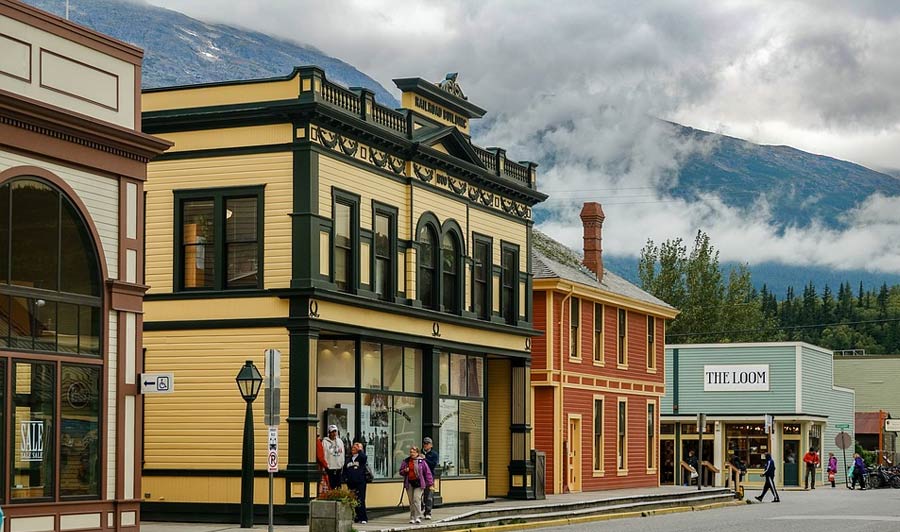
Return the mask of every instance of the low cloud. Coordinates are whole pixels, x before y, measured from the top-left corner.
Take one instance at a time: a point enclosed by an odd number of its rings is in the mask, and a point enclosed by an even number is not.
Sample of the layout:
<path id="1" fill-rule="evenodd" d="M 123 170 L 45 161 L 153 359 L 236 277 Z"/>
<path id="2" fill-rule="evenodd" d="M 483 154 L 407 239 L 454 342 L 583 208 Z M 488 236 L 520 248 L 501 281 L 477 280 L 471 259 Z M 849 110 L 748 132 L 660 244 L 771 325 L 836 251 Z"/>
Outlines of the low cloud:
<path id="1" fill-rule="evenodd" d="M 659 241 L 678 236 L 690 240 L 698 229 L 708 232 L 725 260 L 813 265 L 891 272 L 899 271 L 900 199 L 875 195 L 844 216 L 847 227 L 836 231 L 816 222 L 804 227 L 781 227 L 774 222 L 765 197 L 751 198 L 745 208 L 730 206 L 711 193 L 688 202 L 672 198 L 680 165 L 691 156 L 707 153 L 714 146 L 675 135 L 659 118 L 768 144 L 784 144 L 877 167 L 900 168 L 900 10 L 900 3 L 889 1 L 706 2 L 701 0 L 666 0 L 643 2 L 572 2 L 463 0 L 439 2 L 337 0 L 332 2 L 273 0 L 234 3 L 230 0 L 150 0 L 154 4 L 172 8 L 205 20 L 242 26 L 314 46 L 359 68 L 393 91 L 392 77 L 420 76 L 439 81 L 447 71 L 460 71 L 460 83 L 472 101 L 490 111 L 476 131 L 478 144 L 507 146 L 509 157 L 539 161 L 539 186 L 553 197 L 542 208 L 547 218 L 541 228 L 576 248 L 580 246 L 579 208 L 584 199 L 602 202 L 606 215 L 604 249 L 618 255 L 637 255 L 647 237 Z"/>

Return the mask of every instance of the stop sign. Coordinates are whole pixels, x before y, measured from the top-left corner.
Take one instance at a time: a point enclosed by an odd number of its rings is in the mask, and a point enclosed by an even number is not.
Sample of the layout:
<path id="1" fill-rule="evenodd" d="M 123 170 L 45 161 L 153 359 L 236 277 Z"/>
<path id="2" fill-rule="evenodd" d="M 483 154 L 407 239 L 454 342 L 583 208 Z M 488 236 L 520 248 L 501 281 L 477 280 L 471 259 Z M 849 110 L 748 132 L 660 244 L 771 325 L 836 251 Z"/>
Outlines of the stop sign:
<path id="1" fill-rule="evenodd" d="M 836 446 L 840 449 L 845 450 L 851 447 L 852 443 L 852 439 L 848 433 L 842 432 L 835 437 L 835 442 Z"/>

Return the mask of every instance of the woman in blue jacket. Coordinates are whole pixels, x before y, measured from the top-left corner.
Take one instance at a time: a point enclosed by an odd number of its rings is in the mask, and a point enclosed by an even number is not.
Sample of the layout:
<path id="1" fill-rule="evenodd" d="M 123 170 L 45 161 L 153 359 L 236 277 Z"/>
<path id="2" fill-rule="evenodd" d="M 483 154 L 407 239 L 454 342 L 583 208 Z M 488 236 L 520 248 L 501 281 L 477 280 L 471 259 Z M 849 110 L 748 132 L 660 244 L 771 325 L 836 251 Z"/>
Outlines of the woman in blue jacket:
<path id="1" fill-rule="evenodd" d="M 366 488 L 367 480 L 366 475 L 367 467 L 367 457 L 364 451 L 361 443 L 357 442 L 351 446 L 351 454 L 344 467 L 344 481 L 349 489 L 353 491 L 356 495 L 359 503 L 356 509 L 356 517 L 355 521 L 363 524 L 367 523 L 366 494 Z"/>
<path id="2" fill-rule="evenodd" d="M 864 461 L 860 455 L 855 453 L 854 456 L 854 462 L 851 486 L 850 484 L 850 489 L 855 489 L 856 484 L 859 483 L 861 491 L 866 489 L 867 468 Z"/>

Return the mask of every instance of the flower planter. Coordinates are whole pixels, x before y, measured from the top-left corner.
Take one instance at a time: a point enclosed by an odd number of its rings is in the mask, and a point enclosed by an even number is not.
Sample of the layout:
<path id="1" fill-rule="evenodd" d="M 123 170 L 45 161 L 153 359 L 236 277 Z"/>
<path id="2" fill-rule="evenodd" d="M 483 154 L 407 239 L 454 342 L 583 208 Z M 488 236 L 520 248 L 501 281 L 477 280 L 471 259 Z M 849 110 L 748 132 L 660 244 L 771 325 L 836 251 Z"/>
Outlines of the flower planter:
<path id="1" fill-rule="evenodd" d="M 310 504 L 310 509 L 309 532 L 350 532 L 354 521 L 354 512 L 350 504 L 339 501 L 327 501 L 313 500 Z"/>

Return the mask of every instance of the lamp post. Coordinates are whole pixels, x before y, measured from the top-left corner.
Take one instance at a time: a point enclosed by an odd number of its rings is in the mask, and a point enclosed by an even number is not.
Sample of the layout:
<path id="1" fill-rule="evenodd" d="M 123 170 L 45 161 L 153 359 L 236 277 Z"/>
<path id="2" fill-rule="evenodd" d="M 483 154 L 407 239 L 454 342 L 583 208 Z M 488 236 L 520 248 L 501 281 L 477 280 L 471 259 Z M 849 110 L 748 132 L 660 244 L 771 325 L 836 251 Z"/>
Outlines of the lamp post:
<path id="1" fill-rule="evenodd" d="M 253 482 L 254 460 L 254 447 L 252 405 L 258 394 L 262 384 L 262 376 L 251 360 L 247 360 L 235 379 L 242 397 L 246 403 L 245 419 L 243 431 L 243 438 L 241 484 L 240 526 L 244 528 L 253 528 Z"/>

